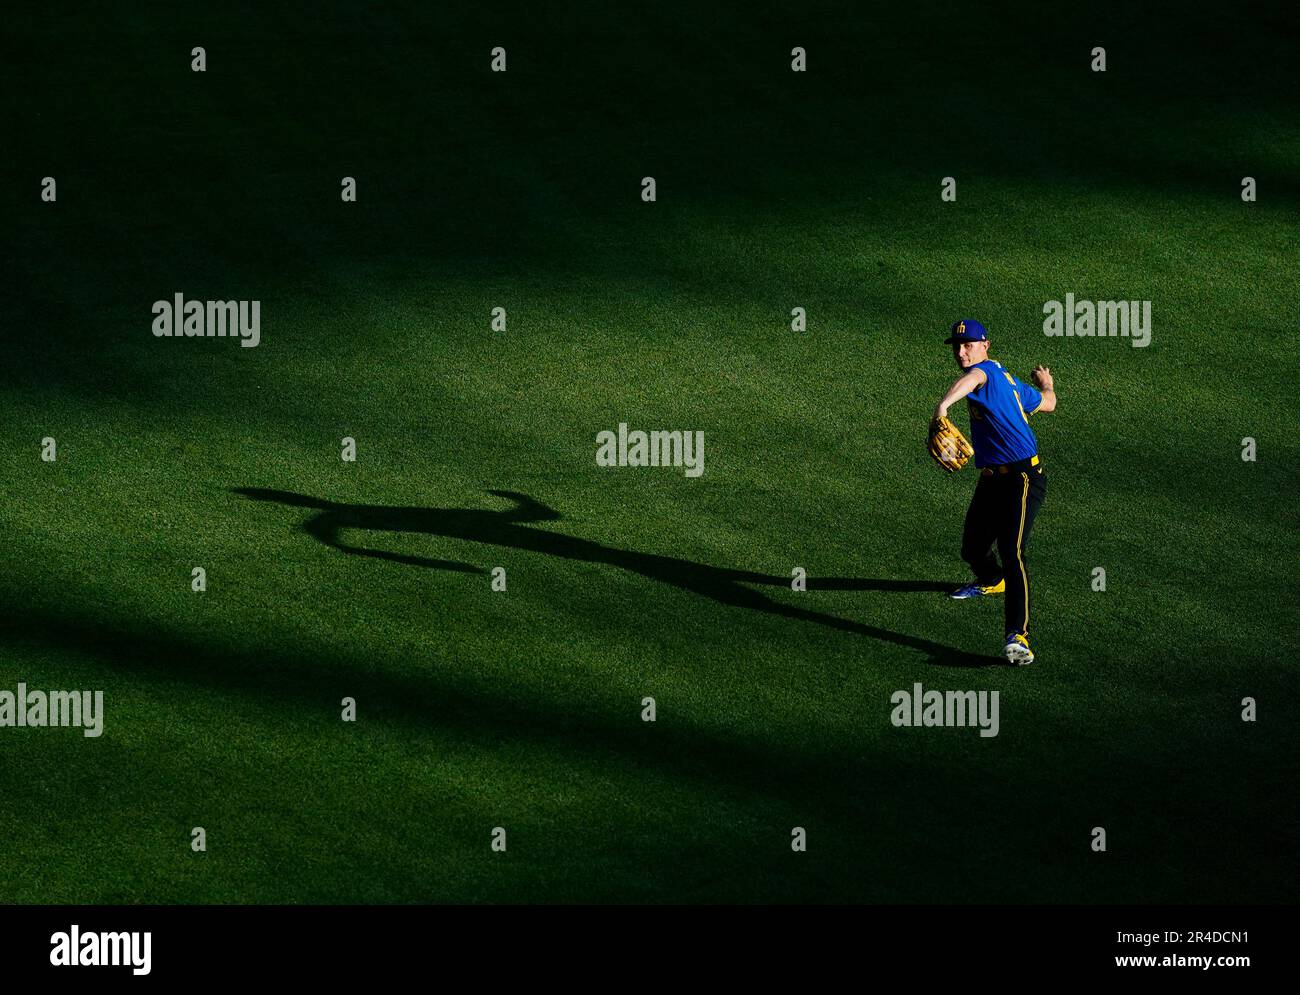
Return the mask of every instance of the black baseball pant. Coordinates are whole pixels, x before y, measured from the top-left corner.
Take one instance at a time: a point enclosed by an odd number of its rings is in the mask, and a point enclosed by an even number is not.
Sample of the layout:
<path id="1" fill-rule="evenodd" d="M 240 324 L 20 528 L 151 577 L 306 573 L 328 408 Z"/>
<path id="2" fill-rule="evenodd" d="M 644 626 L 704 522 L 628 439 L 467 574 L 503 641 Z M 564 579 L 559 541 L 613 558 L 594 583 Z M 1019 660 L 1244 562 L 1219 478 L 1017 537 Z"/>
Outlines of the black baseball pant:
<path id="1" fill-rule="evenodd" d="M 1005 580 L 1005 628 L 1007 634 L 1018 633 L 1027 636 L 1030 614 L 1029 580 L 1025 552 L 1035 516 L 1045 497 L 1046 485 L 1042 466 L 1025 462 L 1010 465 L 1004 473 L 998 468 L 982 471 L 965 519 L 961 556 L 970 566 L 979 585 L 995 585 Z"/>

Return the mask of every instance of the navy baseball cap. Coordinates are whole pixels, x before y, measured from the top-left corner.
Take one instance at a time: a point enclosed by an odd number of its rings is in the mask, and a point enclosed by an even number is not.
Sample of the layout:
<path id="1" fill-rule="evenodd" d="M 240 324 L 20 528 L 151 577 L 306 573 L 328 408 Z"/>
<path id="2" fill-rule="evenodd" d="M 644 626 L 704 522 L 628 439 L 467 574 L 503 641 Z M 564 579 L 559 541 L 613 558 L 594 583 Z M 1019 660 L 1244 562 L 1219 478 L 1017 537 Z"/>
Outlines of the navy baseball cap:
<path id="1" fill-rule="evenodd" d="M 950 328 L 950 337 L 945 340 L 945 344 L 953 344 L 988 340 L 988 333 L 984 326 L 979 322 L 972 319 L 963 319 L 953 324 Z"/>

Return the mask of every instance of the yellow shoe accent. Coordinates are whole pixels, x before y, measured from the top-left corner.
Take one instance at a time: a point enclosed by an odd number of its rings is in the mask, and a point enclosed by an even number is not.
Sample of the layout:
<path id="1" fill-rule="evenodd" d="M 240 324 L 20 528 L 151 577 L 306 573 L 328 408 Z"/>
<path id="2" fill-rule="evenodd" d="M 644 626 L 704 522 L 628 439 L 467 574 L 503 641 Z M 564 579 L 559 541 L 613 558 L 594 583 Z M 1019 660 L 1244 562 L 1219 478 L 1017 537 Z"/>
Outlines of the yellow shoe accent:
<path id="1" fill-rule="evenodd" d="M 1005 580 L 1002 580 L 995 585 L 987 586 L 980 586 L 981 593 L 987 595 L 1000 594 L 1005 592 Z"/>

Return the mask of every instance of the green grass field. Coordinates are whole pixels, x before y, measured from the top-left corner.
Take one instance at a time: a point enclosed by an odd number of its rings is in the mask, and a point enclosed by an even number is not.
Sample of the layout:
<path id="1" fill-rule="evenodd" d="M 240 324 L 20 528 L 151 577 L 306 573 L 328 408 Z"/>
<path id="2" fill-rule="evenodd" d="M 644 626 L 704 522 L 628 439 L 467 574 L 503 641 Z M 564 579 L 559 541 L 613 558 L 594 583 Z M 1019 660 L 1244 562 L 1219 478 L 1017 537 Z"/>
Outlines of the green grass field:
<path id="1" fill-rule="evenodd" d="M 155 2 L 71 21 L 29 10 L 12 14 L 1 202 L 4 208 L 0 688 L 103 689 L 105 732 L 0 727 L 0 901 L 12 903 L 807 902 L 1286 902 L 1296 895 L 1297 471 L 1300 155 L 1293 9 L 1065 10 L 1012 2 L 959 12 L 925 1 L 863 12 L 847 4 L 656 7 L 642 12 L 405 4 L 276 14 L 250 3 L 206 15 Z M 1001 661 L 1001 602 L 953 603 L 932 589 L 966 578 L 956 553 L 974 469 L 946 478 L 924 455 L 927 418 L 957 370 L 942 340 L 951 321 L 973 315 L 990 327 L 996 357 L 1023 378 L 1041 361 L 1056 373 L 1060 410 L 1034 419 L 1050 486 L 1029 550 L 1036 664 L 1015 670 Z M 1000 691 L 1000 733 L 892 727 L 889 695 L 913 686 Z M 261 300 L 261 345 L 152 336 L 152 302 L 188 298 Z M 595 434 L 618 425 L 704 431 L 706 472 L 597 467 Z M 1152 300 L 1153 342 L 1044 337 L 1044 301 Z M 345 541 L 389 556 L 348 555 L 302 530 L 313 510 L 240 496 L 243 487 L 406 512 L 354 512 Z M 486 526 L 512 504 L 490 490 L 522 493 L 560 516 L 534 525 Z M 785 578 L 806 567 L 810 591 L 728 582 L 725 569 Z M 433 569 L 422 559 L 507 569 L 508 591 L 494 594 L 486 573 Z M 488 71 L 492 46 L 507 48 L 508 72 Z M 808 72 L 789 71 L 794 45 L 807 47 Z M 341 177 L 357 178 L 357 203 L 340 201 Z M 1107 47 L 1107 72 L 1089 71 L 1093 46 Z M 1242 176 L 1257 178 L 1259 201 L 1242 203 Z M 658 202 L 640 200 L 642 176 L 657 178 Z M 190 71 L 192 46 L 206 47 L 207 72 Z M 942 177 L 957 179 L 957 202 L 940 201 Z M 191 592 L 192 567 L 206 568 L 208 591 Z"/>

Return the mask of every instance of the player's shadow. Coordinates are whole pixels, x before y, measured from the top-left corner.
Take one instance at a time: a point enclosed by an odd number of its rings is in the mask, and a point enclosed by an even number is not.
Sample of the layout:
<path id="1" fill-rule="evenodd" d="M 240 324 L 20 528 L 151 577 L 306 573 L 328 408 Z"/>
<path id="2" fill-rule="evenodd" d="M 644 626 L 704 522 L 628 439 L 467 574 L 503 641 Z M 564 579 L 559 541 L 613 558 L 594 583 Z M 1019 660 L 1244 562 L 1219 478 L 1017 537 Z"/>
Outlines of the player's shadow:
<path id="1" fill-rule="evenodd" d="M 679 558 L 616 548 L 586 539 L 535 528 L 532 524 L 560 520 L 560 513 L 524 494 L 494 489 L 489 494 L 512 501 L 513 507 L 503 510 L 407 507 L 337 503 L 284 491 L 256 488 L 237 488 L 232 491 L 247 498 L 312 509 L 314 513 L 300 528 L 326 545 L 345 553 L 441 570 L 482 574 L 485 568 L 458 561 L 423 557 L 355 546 L 342 540 L 345 529 L 439 536 L 619 567 L 657 582 L 693 592 L 716 602 L 821 625 L 926 652 L 933 663 L 951 666 L 984 666 L 998 661 L 931 641 L 781 602 L 746 585 L 788 588 L 792 578 L 713 566 Z M 930 581 L 809 577 L 807 590 L 921 592 L 945 590 L 948 586 Z"/>

